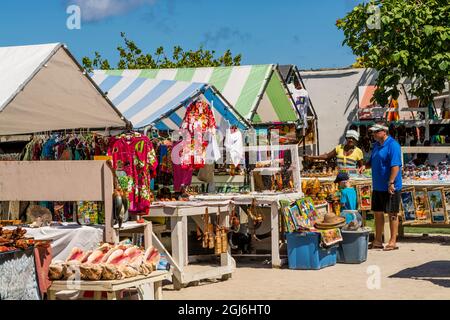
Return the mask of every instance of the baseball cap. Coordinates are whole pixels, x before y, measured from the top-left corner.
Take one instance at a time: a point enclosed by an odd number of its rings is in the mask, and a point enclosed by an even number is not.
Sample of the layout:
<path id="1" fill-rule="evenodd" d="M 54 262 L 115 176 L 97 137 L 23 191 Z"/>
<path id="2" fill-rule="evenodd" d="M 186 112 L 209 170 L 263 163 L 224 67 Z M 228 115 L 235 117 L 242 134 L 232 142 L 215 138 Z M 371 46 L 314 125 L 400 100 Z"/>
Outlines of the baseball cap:
<path id="1" fill-rule="evenodd" d="M 388 131 L 389 129 L 388 127 L 382 124 L 376 124 L 372 126 L 368 129 L 371 131 L 382 131 L 380 130 Z"/>
<path id="2" fill-rule="evenodd" d="M 336 177 L 335 181 L 334 182 L 334 183 L 338 183 L 344 181 L 346 181 L 350 179 L 348 173 L 344 172 L 340 172 Z"/>
<path id="3" fill-rule="evenodd" d="M 348 130 L 346 133 L 346 138 L 353 138 L 358 141 L 359 139 L 359 133 L 355 130 Z"/>

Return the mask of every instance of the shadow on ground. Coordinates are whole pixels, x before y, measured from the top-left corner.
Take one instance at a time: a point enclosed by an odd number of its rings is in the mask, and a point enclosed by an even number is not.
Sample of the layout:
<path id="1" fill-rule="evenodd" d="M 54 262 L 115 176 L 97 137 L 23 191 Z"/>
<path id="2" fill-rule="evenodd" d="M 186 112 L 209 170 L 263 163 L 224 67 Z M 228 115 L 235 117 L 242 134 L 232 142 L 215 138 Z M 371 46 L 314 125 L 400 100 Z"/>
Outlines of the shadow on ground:
<path id="1" fill-rule="evenodd" d="M 399 243 L 433 243 L 440 244 L 446 246 L 450 246 L 450 236 L 446 235 L 426 235 L 428 236 L 419 235 L 415 236 L 411 235 L 406 235 L 408 236 L 403 237 L 398 240 Z"/>
<path id="2" fill-rule="evenodd" d="M 428 281 L 436 285 L 447 288 L 450 288 L 450 260 L 446 261 L 433 261 L 414 267 L 405 269 L 393 275 L 389 276 L 389 278 L 396 278 L 411 279 Z"/>

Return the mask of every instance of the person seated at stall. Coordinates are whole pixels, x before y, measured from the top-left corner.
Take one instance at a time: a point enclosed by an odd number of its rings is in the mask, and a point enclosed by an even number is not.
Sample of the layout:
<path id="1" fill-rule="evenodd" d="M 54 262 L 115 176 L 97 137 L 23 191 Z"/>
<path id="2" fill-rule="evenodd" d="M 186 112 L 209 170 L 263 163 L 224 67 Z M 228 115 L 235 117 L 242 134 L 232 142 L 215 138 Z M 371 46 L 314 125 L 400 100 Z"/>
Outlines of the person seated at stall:
<path id="1" fill-rule="evenodd" d="M 346 173 L 341 172 L 337 176 L 334 182 L 339 184 L 340 196 L 341 210 L 357 210 L 357 197 L 355 188 L 351 186 L 349 175 Z"/>
<path id="2" fill-rule="evenodd" d="M 359 139 L 359 133 L 355 130 L 348 130 L 346 133 L 346 140 L 345 144 L 340 144 L 329 153 L 317 156 L 305 156 L 303 160 L 310 161 L 319 160 L 323 160 L 327 161 L 335 157 L 337 160 L 337 167 L 340 172 L 357 173 L 359 168 L 363 167 L 363 153 L 361 149 L 357 147 L 357 143 Z"/>

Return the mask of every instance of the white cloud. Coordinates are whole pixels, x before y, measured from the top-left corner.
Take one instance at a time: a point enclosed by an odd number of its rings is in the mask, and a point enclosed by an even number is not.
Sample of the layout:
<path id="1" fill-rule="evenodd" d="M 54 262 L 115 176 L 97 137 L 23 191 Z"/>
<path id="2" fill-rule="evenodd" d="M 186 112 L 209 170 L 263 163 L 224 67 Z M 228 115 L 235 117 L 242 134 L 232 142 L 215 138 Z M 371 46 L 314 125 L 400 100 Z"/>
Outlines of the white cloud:
<path id="1" fill-rule="evenodd" d="M 158 0 L 70 0 L 69 3 L 74 4 L 79 6 L 81 10 L 81 17 L 83 21 L 91 22 L 92 21 L 99 21 L 109 17 L 116 16 L 126 13 L 141 6 L 154 4 Z"/>

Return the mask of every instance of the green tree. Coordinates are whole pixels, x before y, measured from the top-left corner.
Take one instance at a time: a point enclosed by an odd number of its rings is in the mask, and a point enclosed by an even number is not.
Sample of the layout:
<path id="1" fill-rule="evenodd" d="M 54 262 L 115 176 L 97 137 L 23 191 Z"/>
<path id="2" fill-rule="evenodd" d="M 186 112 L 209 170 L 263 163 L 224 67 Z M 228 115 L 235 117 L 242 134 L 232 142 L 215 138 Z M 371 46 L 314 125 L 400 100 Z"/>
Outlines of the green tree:
<path id="1" fill-rule="evenodd" d="M 191 50 L 187 51 L 183 50 L 180 46 L 175 46 L 171 57 L 167 56 L 163 47 L 158 47 L 153 55 L 149 53 L 145 53 L 138 47 L 134 41 L 130 40 L 126 37 L 125 33 L 120 33 L 125 45 L 117 48 L 120 59 L 117 65 L 117 69 L 148 69 L 171 68 L 194 67 L 238 66 L 241 62 L 241 54 L 234 56 L 229 49 L 222 56 L 216 57 L 215 50 L 206 50 L 202 47 L 195 51 Z M 103 69 L 107 70 L 112 69 L 111 65 L 108 60 L 103 58 L 99 52 L 95 52 L 94 58 L 84 57 L 82 63 L 85 69 L 90 73 L 94 69 Z"/>
<path id="2" fill-rule="evenodd" d="M 359 4 L 342 19 L 337 20 L 336 24 L 339 29 L 343 30 L 345 38 L 342 44 L 349 46 L 358 58 L 358 62 L 366 67 L 374 68 L 379 72 L 377 83 L 378 88 L 374 95 L 375 100 L 382 105 L 387 105 L 389 97 L 398 98 L 399 94 L 398 84 L 405 78 L 413 81 L 411 93 L 417 96 L 421 101 L 423 106 L 427 106 L 433 99 L 433 91 L 441 93 L 450 77 L 450 2 L 446 0 L 376 0 L 369 3 Z"/>

